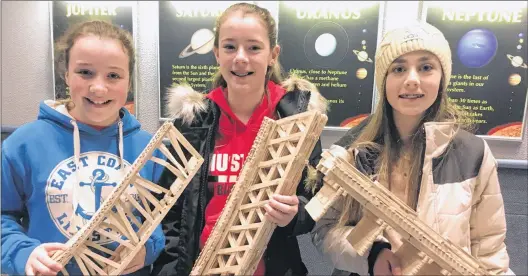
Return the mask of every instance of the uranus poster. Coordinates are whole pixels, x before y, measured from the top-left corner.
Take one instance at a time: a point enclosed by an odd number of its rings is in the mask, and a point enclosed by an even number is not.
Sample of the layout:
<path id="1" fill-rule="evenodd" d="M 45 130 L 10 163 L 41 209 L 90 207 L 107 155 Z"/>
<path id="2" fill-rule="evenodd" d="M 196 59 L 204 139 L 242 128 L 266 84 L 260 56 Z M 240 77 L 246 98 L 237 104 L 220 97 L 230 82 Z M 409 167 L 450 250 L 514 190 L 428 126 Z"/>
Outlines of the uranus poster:
<path id="1" fill-rule="evenodd" d="M 378 1 L 345 2 L 289 1 L 279 1 L 279 21 L 278 34 L 281 51 L 280 61 L 285 71 L 289 73 L 296 73 L 315 84 L 323 96 L 328 100 L 330 108 L 327 125 L 331 127 L 351 127 L 356 125 L 371 112 L 374 84 L 374 58 L 378 40 L 380 5 Z"/>
<path id="2" fill-rule="evenodd" d="M 450 45 L 453 62 L 453 71 L 450 84 L 447 90 L 452 101 L 458 104 L 463 111 L 467 121 L 472 124 L 476 134 L 505 139 L 518 139 L 522 138 L 523 121 L 527 98 L 527 61 L 528 56 L 527 31 L 527 1 L 505 2 L 482 2 L 478 4 L 469 1 L 441 2 L 427 2 L 426 11 L 426 21 L 435 26 L 443 32 Z"/>

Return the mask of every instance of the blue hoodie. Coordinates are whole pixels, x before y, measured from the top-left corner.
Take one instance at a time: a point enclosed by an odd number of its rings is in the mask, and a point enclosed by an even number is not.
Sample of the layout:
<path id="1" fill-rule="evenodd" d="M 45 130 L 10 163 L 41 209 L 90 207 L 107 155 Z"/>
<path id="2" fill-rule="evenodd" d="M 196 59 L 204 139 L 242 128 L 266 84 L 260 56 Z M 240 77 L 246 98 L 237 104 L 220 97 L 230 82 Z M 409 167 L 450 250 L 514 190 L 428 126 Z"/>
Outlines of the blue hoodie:
<path id="1" fill-rule="evenodd" d="M 54 242 L 65 243 L 88 221 L 108 195 L 124 176 L 126 167 L 131 165 L 149 142 L 152 136 L 140 128 L 140 123 L 123 107 L 120 112 L 121 118 L 119 122 L 100 130 L 76 121 L 69 115 L 64 105 L 55 106 L 54 100 L 40 103 L 38 120 L 21 126 L 2 143 L 1 200 L 1 257 L 2 273 L 24 275 L 26 263 L 32 251 L 42 243 Z M 146 250 L 145 266 L 152 264 L 164 247 L 165 238 L 159 225 L 145 244 Z M 156 182 L 163 168 L 148 161 L 140 173 L 143 178 Z M 109 243 L 107 239 L 95 233 L 92 241 L 113 249 L 118 246 L 115 242 Z M 70 274 L 80 274 L 80 270 L 73 260 L 65 267 Z M 132 186 L 129 191 L 133 195 L 138 193 Z M 125 166 L 120 166 L 123 161 Z"/>

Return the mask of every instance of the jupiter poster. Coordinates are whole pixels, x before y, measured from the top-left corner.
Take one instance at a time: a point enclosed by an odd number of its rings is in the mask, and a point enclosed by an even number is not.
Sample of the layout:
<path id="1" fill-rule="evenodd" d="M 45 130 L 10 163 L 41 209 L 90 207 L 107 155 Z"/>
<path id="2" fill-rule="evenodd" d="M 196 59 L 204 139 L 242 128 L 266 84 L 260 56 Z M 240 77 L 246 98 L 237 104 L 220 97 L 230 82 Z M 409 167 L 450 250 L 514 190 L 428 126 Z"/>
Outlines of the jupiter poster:
<path id="1" fill-rule="evenodd" d="M 136 1 L 50 1 L 51 11 L 52 37 L 53 45 L 55 49 L 55 43 L 66 31 L 69 27 L 82 22 L 93 20 L 101 20 L 109 22 L 129 32 L 134 36 L 133 29 Z M 63 72 L 59 72 L 58 66 L 54 66 L 54 79 L 55 99 L 59 100 L 69 98 L 69 89 L 64 81 Z M 133 78 L 128 95 L 125 107 L 133 114 L 136 114 L 136 110 L 135 83 Z"/>

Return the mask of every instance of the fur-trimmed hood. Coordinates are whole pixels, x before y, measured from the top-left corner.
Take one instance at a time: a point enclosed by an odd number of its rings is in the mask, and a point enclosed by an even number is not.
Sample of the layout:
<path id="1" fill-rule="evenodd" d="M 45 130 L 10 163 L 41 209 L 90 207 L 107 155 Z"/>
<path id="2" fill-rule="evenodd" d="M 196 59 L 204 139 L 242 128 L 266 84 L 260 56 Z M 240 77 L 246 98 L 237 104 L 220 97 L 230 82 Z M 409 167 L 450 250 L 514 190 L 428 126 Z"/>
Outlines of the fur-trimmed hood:
<path id="1" fill-rule="evenodd" d="M 167 114 L 166 115 L 172 119 L 181 119 L 184 123 L 188 124 L 192 123 L 197 113 L 205 112 L 208 107 L 207 103 L 206 94 L 195 91 L 189 84 L 182 84 L 169 89 L 168 90 L 168 99 L 166 103 Z M 281 83 L 281 85 L 287 92 L 296 91 L 310 91 L 310 98 L 308 106 L 308 110 L 319 110 L 321 113 L 326 114 L 328 109 L 328 105 L 327 101 L 320 93 L 314 84 L 297 76 L 293 75 Z"/>

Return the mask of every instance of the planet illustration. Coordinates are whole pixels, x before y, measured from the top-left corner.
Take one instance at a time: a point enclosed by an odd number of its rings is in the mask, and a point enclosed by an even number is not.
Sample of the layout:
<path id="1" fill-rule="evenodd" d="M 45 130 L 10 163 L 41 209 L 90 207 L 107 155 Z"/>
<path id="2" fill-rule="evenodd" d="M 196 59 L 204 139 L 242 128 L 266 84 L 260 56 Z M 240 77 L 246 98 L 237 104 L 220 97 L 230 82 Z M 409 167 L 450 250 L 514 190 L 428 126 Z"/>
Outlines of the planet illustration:
<path id="1" fill-rule="evenodd" d="M 521 76 L 518 74 L 513 74 L 509 76 L 508 82 L 511 86 L 515 86 L 519 84 L 520 84 L 521 80 Z"/>
<path id="2" fill-rule="evenodd" d="M 321 21 L 312 26 L 305 35 L 303 44 L 304 54 L 308 61 L 313 65 L 319 68 L 334 68 L 340 64 L 345 58 L 349 51 L 349 40 L 348 35 L 343 27 L 338 23 L 330 21 Z"/>
<path id="3" fill-rule="evenodd" d="M 493 32 L 487 29 L 473 29 L 464 34 L 457 44 L 457 54 L 459 59 L 463 65 L 469 68 L 479 68 L 489 64 L 496 54 L 498 46 L 498 42 L 496 37 Z"/>
<path id="4" fill-rule="evenodd" d="M 335 37 L 332 34 L 328 33 L 323 33 L 316 39 L 315 44 L 315 49 L 317 53 L 321 56 L 328 56 L 334 53 L 337 45 L 337 41 Z"/>
<path id="5" fill-rule="evenodd" d="M 364 62 L 368 62 L 372 63 L 373 62 L 369 57 L 367 52 L 365 51 L 363 51 L 353 50 L 353 52 L 357 57 L 359 61 Z"/>
<path id="6" fill-rule="evenodd" d="M 519 67 L 523 68 L 528 69 L 528 65 L 524 63 L 524 61 L 522 57 L 520 56 L 515 56 L 508 54 L 507 55 L 508 59 L 510 60 L 513 67 Z"/>
<path id="7" fill-rule="evenodd" d="M 321 35 L 315 40 L 315 50 L 320 56 L 325 57 L 326 57 L 334 53 L 337 45 L 337 41 L 333 35 L 328 33 L 325 33 Z"/>
<path id="8" fill-rule="evenodd" d="M 356 77 L 359 79 L 364 79 L 366 78 L 368 73 L 366 69 L 364 68 L 359 68 L 356 72 Z"/>
<path id="9" fill-rule="evenodd" d="M 501 125 L 497 126 L 488 131 L 488 135 L 493 136 L 514 137 L 519 138 L 521 137 L 522 129 L 522 122 L 510 122 L 512 123 L 508 123 Z"/>
<path id="10" fill-rule="evenodd" d="M 209 52 L 213 49 L 214 43 L 214 34 L 211 30 L 207 29 L 199 29 L 192 35 L 190 44 L 183 49 L 179 55 L 179 58 L 184 58 L 192 55 L 196 53 L 199 54 L 205 54 Z"/>
<path id="11" fill-rule="evenodd" d="M 351 117 L 350 117 L 344 120 L 340 123 L 340 127 L 350 128 L 354 127 L 358 125 L 365 119 L 370 115 L 368 114 L 361 114 Z"/>

